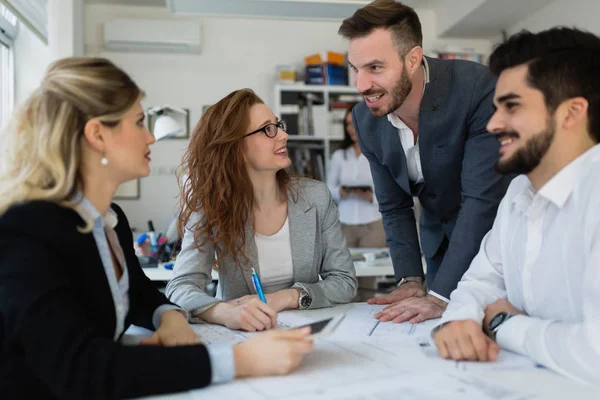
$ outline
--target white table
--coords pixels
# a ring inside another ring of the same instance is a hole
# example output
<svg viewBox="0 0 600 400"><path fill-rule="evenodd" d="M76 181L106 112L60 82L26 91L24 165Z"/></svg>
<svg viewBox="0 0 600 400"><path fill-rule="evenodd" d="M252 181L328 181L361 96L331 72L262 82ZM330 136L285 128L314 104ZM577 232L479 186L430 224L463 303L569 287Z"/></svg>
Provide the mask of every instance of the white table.
<svg viewBox="0 0 600 400"><path fill-rule="evenodd" d="M596 400L600 399L600 389L570 380L549 370L541 368L523 369L512 371L485 371L469 372L472 376L483 379L489 382L496 383L510 389L536 395L535 399L561 400L568 399L582 399ZM355 304L348 304L327 309L300 311L293 311L316 321L344 313L352 308ZM177 394L148 397L143 399L184 400L192 400L193 396L187 392ZM238 393L236 398L244 398L244 393ZM403 398L399 392L398 398Z"/></svg>
<svg viewBox="0 0 600 400"><path fill-rule="evenodd" d="M388 258L376 259L373 263L368 264L363 261L355 261L354 264L357 277L369 277L394 275L394 272L391 260L388 256ZM148 277L153 281L169 281L173 276L173 270L163 268L166 263L162 263L156 268L143 268L143 270ZM370 252L379 253L387 249L350 249L351 254ZM213 269L212 274L213 280L218 280L218 272Z"/></svg>

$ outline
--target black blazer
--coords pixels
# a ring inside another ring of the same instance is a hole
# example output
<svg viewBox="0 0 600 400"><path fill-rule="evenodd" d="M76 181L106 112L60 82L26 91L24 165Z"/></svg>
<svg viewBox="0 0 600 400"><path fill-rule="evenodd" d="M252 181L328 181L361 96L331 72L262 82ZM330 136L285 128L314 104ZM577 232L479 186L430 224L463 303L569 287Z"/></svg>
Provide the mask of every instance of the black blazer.
<svg viewBox="0 0 600 400"><path fill-rule="evenodd" d="M494 111L492 101L496 79L485 66L473 62L458 60L442 60L426 57L429 69L430 81L427 85L421 102L418 125L419 132L418 139L424 184L414 185L409 181L405 156L397 130L386 117L375 118L363 101L353 109L353 121L362 152L369 161L375 186L375 190L397 279L407 276L423 276L423 271L413 209L413 196L419 198L422 208L420 227L422 250L426 257L434 257L446 235L450 240L449 247L429 289L448 298L457 285L478 251L483 237L491 228L496 215L498 206L508 187L511 177L503 177L494 170L499 154L499 145L494 136L486 132L486 126Z"/></svg>
<svg viewBox="0 0 600 400"><path fill-rule="evenodd" d="M77 229L85 224L75 211L47 201L35 201L9 208L0 218L0 399L40 398L47 399L116 399L187 390L208 385L211 379L209 356L203 345L175 347L147 346L125 346L113 340L116 321L114 302L95 241L91 233L82 234ZM130 281L130 310L125 322L125 328L132 324L152 329L152 315L158 306L170 303L144 274L133 251L133 239L127 219L119 206L112 205L118 216L117 234L125 255Z"/></svg>

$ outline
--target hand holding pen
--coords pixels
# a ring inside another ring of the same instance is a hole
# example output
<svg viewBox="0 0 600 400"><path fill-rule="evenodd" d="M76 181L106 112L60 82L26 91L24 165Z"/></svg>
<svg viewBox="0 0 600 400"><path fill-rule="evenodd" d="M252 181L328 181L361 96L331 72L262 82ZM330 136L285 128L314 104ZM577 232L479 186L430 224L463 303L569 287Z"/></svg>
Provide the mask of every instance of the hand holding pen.
<svg viewBox="0 0 600 400"><path fill-rule="evenodd" d="M259 277L254 268L252 268L252 277L254 286L257 293L257 294L262 302L267 303L266 298L264 294L261 282Z"/></svg>

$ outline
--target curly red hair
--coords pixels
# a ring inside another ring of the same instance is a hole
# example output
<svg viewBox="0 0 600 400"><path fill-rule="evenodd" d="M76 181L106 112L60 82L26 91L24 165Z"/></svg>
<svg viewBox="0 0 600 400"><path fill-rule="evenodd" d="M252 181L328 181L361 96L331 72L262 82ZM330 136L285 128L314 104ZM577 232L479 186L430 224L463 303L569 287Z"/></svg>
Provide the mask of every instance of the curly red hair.
<svg viewBox="0 0 600 400"><path fill-rule="evenodd" d="M193 226L189 227L194 233L195 244L200 252L206 243L212 244L220 253L219 258L231 257L238 266L248 262L245 246L246 240L246 227L253 224L254 194L252 184L245 166L243 154L243 139L249 128L251 106L264 103L251 89L242 89L231 93L206 110L194 129L190 142L183 159L179 174L185 176L185 180L180 179L180 197L181 213L179 222L180 232L187 225L193 213L199 213L201 219ZM286 194L291 180L288 169L277 171L276 178L281 190Z"/></svg>

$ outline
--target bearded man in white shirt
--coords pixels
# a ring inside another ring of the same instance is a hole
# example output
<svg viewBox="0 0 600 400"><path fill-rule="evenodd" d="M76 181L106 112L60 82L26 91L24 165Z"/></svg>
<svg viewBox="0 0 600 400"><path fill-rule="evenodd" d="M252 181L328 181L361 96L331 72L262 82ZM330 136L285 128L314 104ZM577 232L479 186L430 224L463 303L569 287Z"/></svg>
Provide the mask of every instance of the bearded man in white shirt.
<svg viewBox="0 0 600 400"><path fill-rule="evenodd" d="M497 168L503 174L523 174L513 180L500 206L492 229L484 238L479 252L451 296L449 305L443 315L440 326L433 332L439 354L446 359L494 361L500 348L526 355L544 366L575 379L600 385L600 342L596 336L600 331L600 144L600 38L590 33L564 28L554 28L535 34L524 32L515 35L495 50L490 59L490 71L499 76L494 97L496 111L486 128L502 143Z"/></svg>

